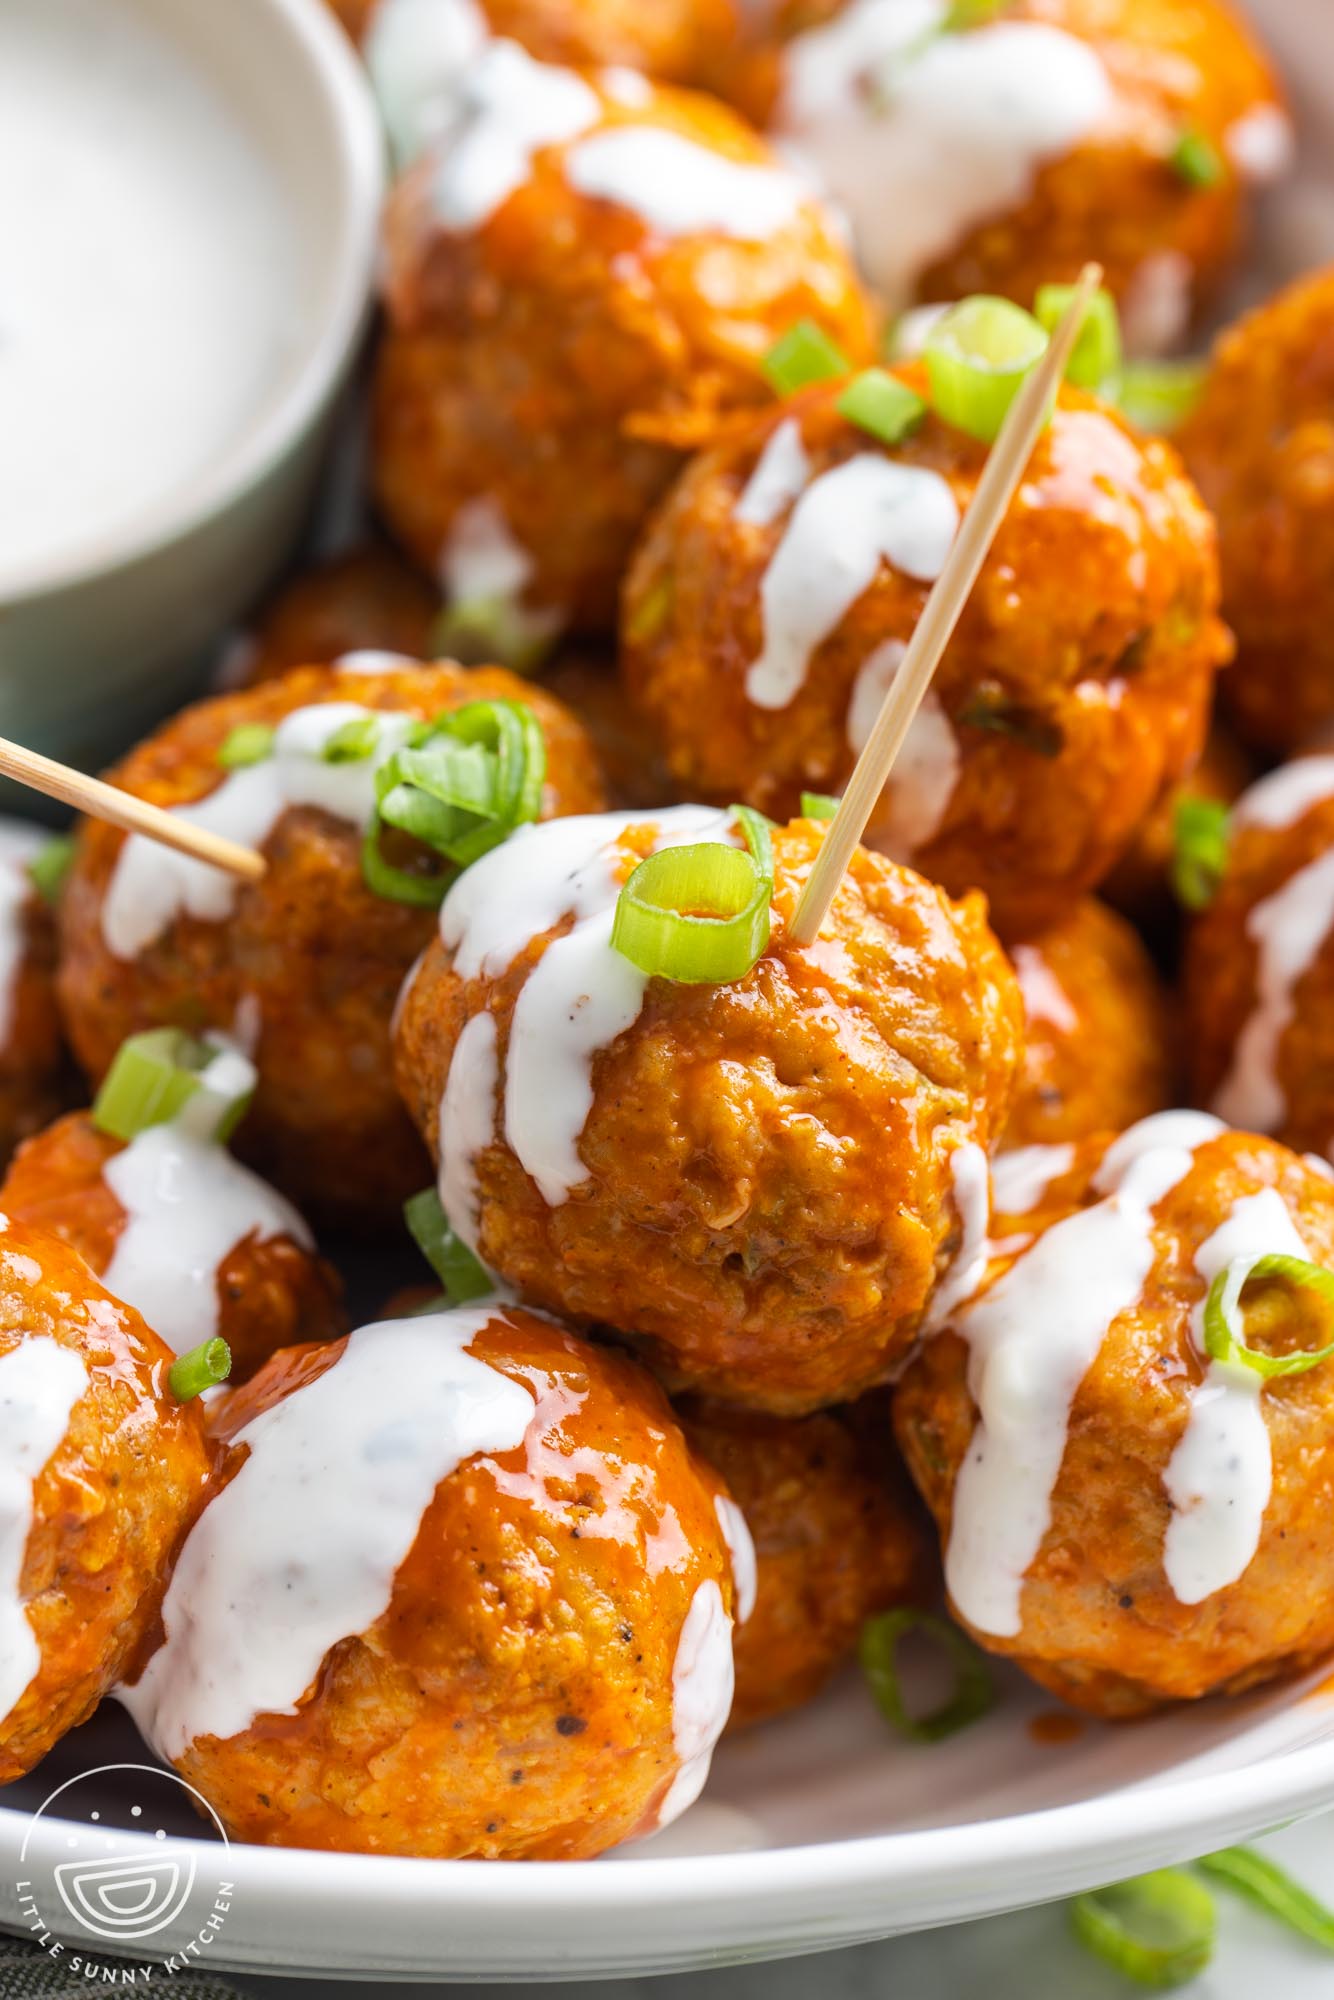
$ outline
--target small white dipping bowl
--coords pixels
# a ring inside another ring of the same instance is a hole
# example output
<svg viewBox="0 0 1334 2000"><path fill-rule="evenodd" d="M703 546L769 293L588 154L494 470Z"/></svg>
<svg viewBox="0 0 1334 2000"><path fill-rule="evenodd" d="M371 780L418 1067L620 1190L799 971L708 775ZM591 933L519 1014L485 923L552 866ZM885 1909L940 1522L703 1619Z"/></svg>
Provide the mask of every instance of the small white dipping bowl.
<svg viewBox="0 0 1334 2000"><path fill-rule="evenodd" d="M354 52L321 0L39 0L0 14L0 65L9 65L11 98L0 102L24 181L0 170L0 245L19 228L18 270L0 270L0 733L87 769L103 761L195 690L205 652L289 557L309 503L335 408L369 315L383 184L383 142L374 104ZM135 313L158 291L164 313L150 315L162 365L145 366L146 341L126 344L130 313L107 322L107 341L87 341L107 298L131 296ZM129 223L125 244L89 220L101 200ZM153 167L152 147L168 132L177 172L164 184ZM31 232L49 215L51 251ZM148 93L143 121L134 119L133 92ZM63 45L77 73L66 96ZM163 255L155 260L151 228L163 228Z"/></svg>

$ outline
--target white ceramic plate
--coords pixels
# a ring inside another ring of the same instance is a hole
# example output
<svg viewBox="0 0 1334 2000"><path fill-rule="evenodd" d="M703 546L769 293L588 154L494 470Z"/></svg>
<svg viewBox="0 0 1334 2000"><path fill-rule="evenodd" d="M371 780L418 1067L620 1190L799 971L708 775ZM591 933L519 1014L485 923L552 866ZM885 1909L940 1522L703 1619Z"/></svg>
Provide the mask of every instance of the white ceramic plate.
<svg viewBox="0 0 1334 2000"><path fill-rule="evenodd" d="M1004 1698L987 1720L948 1743L923 1749L891 1739L851 1673L809 1710L724 1745L703 1800L667 1834L591 1865L440 1863L232 1846L224 1860L231 1907L204 1955L211 1966L403 1979L559 1979L691 1968L831 1948L1052 1899L1248 1837L1334 1802L1334 1682L1279 1690L1234 1704L1204 1704L1134 1726L1088 1726L1055 1743L1031 1727L1052 1706L1017 1676L1003 1677ZM1300 175L1271 205L1245 294L1261 295L1294 271L1334 256L1334 8L1325 0L1253 0L1252 9L1282 61L1298 101L1303 151ZM32 1812L73 1773L145 1755L127 1720L109 1707L0 1800L0 1924L25 1926L21 1882L58 1865L76 1837L72 1821ZM171 1850L208 1872L221 1851L199 1839L199 1822L184 1805L164 1824ZM181 1947L195 1927L182 1916L138 1948L149 1959ZM103 1827L140 1779L125 1772L105 1780ZM143 1835L116 1835L116 1851L160 1858L166 1850ZM78 1940L76 1926L62 1915L57 1934Z"/></svg>

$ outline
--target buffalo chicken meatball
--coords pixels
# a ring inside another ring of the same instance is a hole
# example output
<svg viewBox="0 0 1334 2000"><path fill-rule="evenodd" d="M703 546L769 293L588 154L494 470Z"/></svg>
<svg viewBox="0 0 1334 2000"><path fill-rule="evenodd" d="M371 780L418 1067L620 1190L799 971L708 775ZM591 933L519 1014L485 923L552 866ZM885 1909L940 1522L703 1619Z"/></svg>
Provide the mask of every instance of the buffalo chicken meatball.
<svg viewBox="0 0 1334 2000"><path fill-rule="evenodd" d="M446 140L398 184L387 218L386 332L380 349L375 402L374 482L385 520L458 608L486 604L535 646L563 625L610 628L621 574L637 529L688 451L735 411L768 400L760 362L794 320L814 319L854 358L869 352L870 317L845 251L818 201L731 112L707 99L533 64L514 44L496 43L477 64Z"/></svg>
<svg viewBox="0 0 1334 2000"><path fill-rule="evenodd" d="M23 1143L0 1189L0 1209L60 1236L80 1253L111 1294L139 1310L174 1351L181 1354L215 1335L226 1340L232 1355L231 1380L243 1381L278 1347L332 1338L343 1331L338 1278L317 1254L301 1215L217 1142L178 1123L151 1125L125 1142L100 1129L89 1113L72 1113Z"/></svg>
<svg viewBox="0 0 1334 2000"><path fill-rule="evenodd" d="M1098 1132L1122 1129L1175 1102L1175 1036L1167 994L1139 936L1125 920L1092 898L1085 898L1065 921L1012 948L1011 956L1024 1000L1026 1023L1025 1055L1018 1094L1003 1140L1007 1147L1062 1144Z"/></svg>
<svg viewBox="0 0 1334 2000"><path fill-rule="evenodd" d="M112 1298L70 1246L16 1216L0 1232L0 1448L4 1475L3 1640L0 1651L0 1782L9 1783L31 1768L66 1731L84 1719L134 1662L154 1618L173 1554L203 1497L210 1462L197 1405L179 1403L166 1384L170 1351L133 1309Z"/></svg>
<svg viewBox="0 0 1334 2000"><path fill-rule="evenodd" d="M634 1335L671 1383L789 1414L846 1398L878 1380L911 1342L933 1287L985 1196L986 1154L1004 1125L1020 1052L1019 992L975 898L955 906L935 885L857 849L816 942L799 948L787 932L823 833L810 821L773 832L773 928L765 950L743 979L715 985L648 978L609 943L616 897L640 859L669 845L741 841L730 813L681 806L661 813L608 815L519 833L463 876L441 910L441 931L405 988L396 1029L397 1072L406 1103L440 1163L440 1200L455 1229L489 1267L533 1303Z"/></svg>
<svg viewBox="0 0 1334 2000"><path fill-rule="evenodd" d="M1238 14L1220 0L1001 0L999 7L951 9L947 0L822 0L785 10L745 46L726 87L760 124L805 162L847 210L867 276L893 304L952 299L975 290L1003 293L1028 306L1042 282L1073 278L1090 254L1103 261L1134 347L1152 350L1175 344L1232 264L1244 233L1249 190L1282 174L1291 150L1291 134L1272 73Z"/></svg>
<svg viewBox="0 0 1334 2000"><path fill-rule="evenodd" d="M1240 1347L1266 1360L1325 1345L1329 1311L1320 1294L1252 1267L1271 1256L1334 1264L1334 1182L1283 1147L1195 1112L1168 1112L1132 1128L1094 1158L1091 1177L1035 1232L1001 1244L978 1289L925 1345L896 1390L896 1428L910 1468L942 1531L948 1592L956 1614L985 1648L1012 1656L1037 1682L1078 1706L1109 1717L1139 1713L1165 1702L1240 1690L1310 1665L1334 1648L1334 1543L1327 1498L1334 1467L1334 1366L1264 1377L1237 1354ZM1210 1296L1231 1357L1206 1349L1205 1299Z"/></svg>
<svg viewBox="0 0 1334 2000"><path fill-rule="evenodd" d="M1214 670L1224 653L1212 526L1170 445L1135 438L1114 412L1067 388L999 533L874 815L866 839L958 892L982 887L1003 930L1017 935L1059 920L1109 870L1159 796L1192 765L1203 742ZM840 416L841 384L808 390L695 458L651 523L628 576L622 618L622 664L628 687L660 733L672 775L692 796L749 802L779 816L795 809L801 790L836 791L846 781L977 486L987 449L928 410L915 434L887 448ZM924 372L912 365L899 372L913 389L926 389Z"/></svg>
<svg viewBox="0 0 1334 2000"><path fill-rule="evenodd" d="M16 1144L55 1115L68 1100L65 1051L55 996L56 933L53 910L36 886L31 871L49 840L40 828L17 820L0 820L0 1165L9 1158Z"/></svg>
<svg viewBox="0 0 1334 2000"><path fill-rule="evenodd" d="M99 1080L122 1042L134 1031L161 1025L234 1034L253 1054L260 1076L254 1104L238 1138L243 1151L282 1191L320 1211L367 1219L391 1211L427 1177L420 1151L393 1088L388 1029L398 988L433 927L410 866L393 869L390 896L372 891L363 862L364 829L375 804L376 771L414 724L477 702L519 703L537 719L547 748L542 812L584 811L602 800L595 760L581 727L555 699L502 671L407 665L386 672L299 671L258 688L200 703L169 721L112 773L119 786L263 850L268 867L261 881L245 884L103 823L86 823L62 903L61 999L74 1050L91 1078Z"/></svg>
<svg viewBox="0 0 1334 2000"><path fill-rule="evenodd" d="M488 1306L376 1323L331 1346L284 1351L225 1403L218 1425L226 1457L208 1505L185 1545L163 1608L164 1641L126 1698L149 1741L209 1800L233 1835L251 1842L431 1856L582 1858L673 1818L697 1796L732 1699L733 1541L740 1573L752 1561L741 1522L709 1469L691 1455L660 1392L630 1359L592 1346L523 1311Z"/></svg>
<svg viewBox="0 0 1334 2000"><path fill-rule="evenodd" d="M1177 439L1218 525L1225 615L1239 642L1236 661L1221 683L1229 714L1245 739L1270 752L1290 751L1334 719L1334 268L1307 276L1224 332L1217 343L1199 402Z"/></svg>
<svg viewBox="0 0 1334 2000"><path fill-rule="evenodd" d="M436 594L413 567L389 549L371 545L334 557L293 578L266 607L252 629L229 648L216 679L221 688L237 688L276 678L298 667L348 661L349 672L360 664L357 655L399 655L402 665L431 658L432 636L440 608Z"/></svg>
<svg viewBox="0 0 1334 2000"><path fill-rule="evenodd" d="M930 1598L933 1569L918 1508L914 1505L901 1472L885 1465L887 1415L875 1397L875 1452L843 1412L830 1410L791 1420L689 1398L677 1410L690 1443L723 1477L752 1537L756 1559L754 1603L734 1639L736 1690L729 1727L744 1727L799 1706L815 1697L838 1666L854 1651L863 1622L877 1612Z"/></svg>
<svg viewBox="0 0 1334 2000"><path fill-rule="evenodd" d="M1246 791L1233 814L1226 865L1215 897L1190 928L1185 961L1185 1017L1196 1095L1229 1122L1276 1135L1294 1147L1334 1157L1334 756L1295 760Z"/></svg>

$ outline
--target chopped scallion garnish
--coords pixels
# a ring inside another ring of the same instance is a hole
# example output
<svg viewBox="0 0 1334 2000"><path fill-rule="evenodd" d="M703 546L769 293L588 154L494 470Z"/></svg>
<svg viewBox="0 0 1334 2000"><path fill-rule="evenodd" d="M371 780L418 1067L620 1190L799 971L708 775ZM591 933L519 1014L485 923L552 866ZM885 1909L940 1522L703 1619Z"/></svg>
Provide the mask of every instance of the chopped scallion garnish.
<svg viewBox="0 0 1334 2000"><path fill-rule="evenodd" d="M844 418L883 443L892 446L901 442L919 428L927 413L928 406L924 399L886 370L869 367L856 376L839 398L836 408Z"/></svg>
<svg viewBox="0 0 1334 2000"><path fill-rule="evenodd" d="M178 1401L186 1402L226 1380L231 1371L232 1357L227 1342L220 1337L212 1337L176 1359L169 1368L168 1379L171 1391Z"/></svg>
<svg viewBox="0 0 1334 2000"><path fill-rule="evenodd" d="M1255 1906L1326 1951L1334 1951L1334 1912L1300 1885L1284 1869L1264 1855L1248 1847L1234 1846L1204 1857L1196 1864L1201 1872L1231 1888Z"/></svg>
<svg viewBox="0 0 1334 2000"><path fill-rule="evenodd" d="M952 307L930 328L923 351L935 409L944 420L984 443L994 442L1016 395L1048 346L1048 336L1035 318L1007 299L977 294Z"/></svg>
<svg viewBox="0 0 1334 2000"><path fill-rule="evenodd" d="M800 799L800 813L803 818L815 820L830 820L835 816L840 802L837 797L820 793L802 792Z"/></svg>
<svg viewBox="0 0 1334 2000"><path fill-rule="evenodd" d="M268 758L273 752L275 733L273 726L260 723L245 723L232 729L222 743L216 755L216 762L225 769L232 770L255 764Z"/></svg>
<svg viewBox="0 0 1334 2000"><path fill-rule="evenodd" d="M1123 415L1140 430L1153 434L1168 435L1177 429L1191 413L1199 399L1207 372L1206 364L1198 360L1126 362L1121 371L1116 399Z"/></svg>
<svg viewBox="0 0 1334 2000"><path fill-rule="evenodd" d="M911 1607L900 1607L869 1618L862 1627L858 1647L859 1662L881 1715L901 1734L922 1743L938 1742L979 1719L994 1704L995 1690L983 1658L962 1631L945 1619ZM902 1641L914 1632L927 1636L947 1655L955 1676L953 1694L940 1706L921 1716L910 1714L900 1680L897 1655Z"/></svg>
<svg viewBox="0 0 1334 2000"><path fill-rule="evenodd" d="M1068 1905L1074 1934L1086 1948L1138 1985L1164 1990L1180 1986L1200 1973L1212 1959L1216 1929L1214 1902L1207 1889L1185 1870L1165 1869L1077 1897Z"/></svg>
<svg viewBox="0 0 1334 2000"><path fill-rule="evenodd" d="M61 834L50 837L27 864L28 875L35 889L47 903L54 905L58 902L77 851L77 840L73 834Z"/></svg>
<svg viewBox="0 0 1334 2000"><path fill-rule="evenodd" d="M774 869L772 842L773 822L759 810L744 804L734 804L731 810L740 827L748 849L760 872L772 884Z"/></svg>
<svg viewBox="0 0 1334 2000"><path fill-rule="evenodd" d="M1169 157L1172 168L1185 183L1194 188L1207 189L1218 185L1225 177L1226 169L1223 157L1215 143L1197 128L1187 128L1180 131Z"/></svg>
<svg viewBox="0 0 1334 2000"><path fill-rule="evenodd" d="M643 972L683 983L723 983L742 979L762 955L769 938L772 882L753 854L720 842L663 848L640 863L620 892L613 922L611 945Z"/></svg>
<svg viewBox="0 0 1334 2000"><path fill-rule="evenodd" d="M380 720L374 714L351 718L334 731L325 742L320 753L323 761L334 764L363 761L373 754L380 740Z"/></svg>
<svg viewBox="0 0 1334 2000"><path fill-rule="evenodd" d="M133 1035L121 1045L92 1105L92 1122L100 1130L127 1143L149 1127L187 1116L192 1133L224 1143L245 1114L254 1091L255 1070L238 1052L194 1038L180 1029L162 1028Z"/></svg>
<svg viewBox="0 0 1334 2000"><path fill-rule="evenodd" d="M445 1214L435 1188L427 1188L404 1203L404 1220L417 1245L441 1282L448 1306L457 1306L492 1293L496 1288L495 1278L454 1231Z"/></svg>
<svg viewBox="0 0 1334 2000"><path fill-rule="evenodd" d="M949 8L942 25L942 33L961 32L987 23L996 18L1006 4L1008 0L950 0Z"/></svg>
<svg viewBox="0 0 1334 2000"><path fill-rule="evenodd" d="M533 711L520 701L475 701L422 725L376 772L377 805L363 843L363 874L370 889L387 899L425 907L437 907L457 875L515 830L539 817L546 769L545 739ZM430 853L426 856L385 852L397 834L407 836Z"/></svg>
<svg viewBox="0 0 1334 2000"><path fill-rule="evenodd" d="M433 657L450 659L465 665L500 664L519 674L533 673L547 656L556 636L555 623L526 612L512 598L496 596L457 602L442 609L431 631L430 646Z"/></svg>
<svg viewBox="0 0 1334 2000"><path fill-rule="evenodd" d="M1223 802L1185 793L1177 799L1173 813L1173 848L1170 875L1173 889L1182 906L1194 912L1204 910L1213 900L1225 872L1229 843L1229 811Z"/></svg>
<svg viewBox="0 0 1334 2000"><path fill-rule="evenodd" d="M787 330L766 353L761 364L763 375L778 395L785 396L811 384L845 375L849 372L851 364L836 342L814 321L804 318Z"/></svg>
<svg viewBox="0 0 1334 2000"><path fill-rule="evenodd" d="M959 724L1011 739L1025 749L1047 758L1059 757L1064 746L1064 736L1060 726L1052 720L1014 700L998 684L983 682L975 688L958 712L956 719Z"/></svg>
<svg viewBox="0 0 1334 2000"><path fill-rule="evenodd" d="M1118 381L1122 360L1122 346L1119 317L1115 302L1108 290L1100 289L1094 295L1088 306L1082 327L1066 370L1066 379L1086 389L1097 390ZM1034 309L1035 318L1048 334L1054 333L1071 304L1075 287L1053 284L1040 287Z"/></svg>
<svg viewBox="0 0 1334 2000"><path fill-rule="evenodd" d="M1334 1340L1319 1348L1274 1354L1247 1346L1240 1316L1240 1297L1247 1283L1278 1279L1295 1288L1313 1291L1329 1305L1334 1306L1334 1272L1300 1258L1281 1253L1256 1256L1244 1255L1234 1258L1212 1282L1205 1304L1204 1333L1206 1351L1213 1360L1246 1367L1265 1379L1302 1374L1334 1356Z"/></svg>

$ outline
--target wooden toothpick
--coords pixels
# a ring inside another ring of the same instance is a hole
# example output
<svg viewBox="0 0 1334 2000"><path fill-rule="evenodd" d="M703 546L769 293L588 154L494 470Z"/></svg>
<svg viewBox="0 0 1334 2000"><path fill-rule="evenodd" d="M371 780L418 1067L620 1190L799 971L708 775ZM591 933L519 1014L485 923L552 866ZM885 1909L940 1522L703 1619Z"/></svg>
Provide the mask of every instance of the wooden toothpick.
<svg viewBox="0 0 1334 2000"><path fill-rule="evenodd" d="M1062 379L1090 303L1102 281L1102 267L1090 262L1082 271L1067 310L1051 338L1044 355L1015 398L989 456L945 566L935 584L829 827L788 933L801 947L814 941L968 599L1047 418L1048 405Z"/></svg>
<svg viewBox="0 0 1334 2000"><path fill-rule="evenodd" d="M197 860L249 881L257 881L265 874L266 864L262 854L215 834L142 799L0 737L0 774L54 799L70 805L89 816L155 840Z"/></svg>

